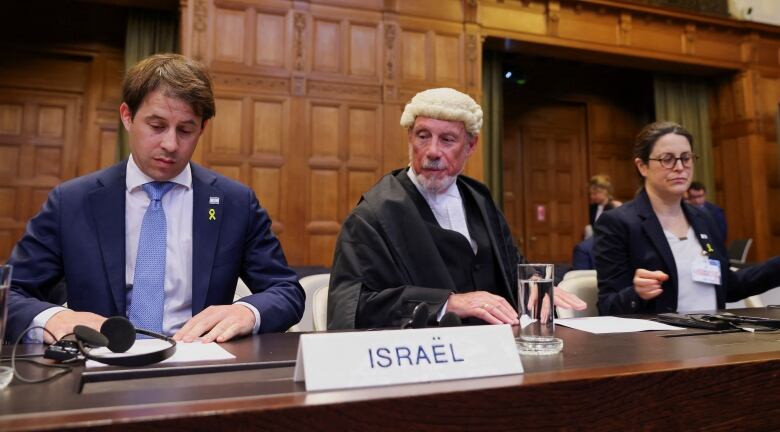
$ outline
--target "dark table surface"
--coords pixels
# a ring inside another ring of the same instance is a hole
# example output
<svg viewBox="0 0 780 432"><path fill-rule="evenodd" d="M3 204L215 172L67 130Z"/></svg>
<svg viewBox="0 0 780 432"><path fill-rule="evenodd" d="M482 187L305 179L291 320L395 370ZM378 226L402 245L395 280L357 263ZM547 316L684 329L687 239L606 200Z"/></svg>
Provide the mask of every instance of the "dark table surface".
<svg viewBox="0 0 780 432"><path fill-rule="evenodd" d="M780 410L780 333L734 333L665 338L669 331L596 335L558 326L555 333L565 341L563 353L550 356L523 356L524 375L321 392L306 392L304 384L291 381L299 333L261 335L221 344L237 358L213 363L214 372L160 377L144 377L147 371L132 379L87 382L80 393L83 368L79 366L71 373L46 384L26 384L15 381L0 394L0 430L81 428L166 429L173 427L201 429L223 426L229 420L242 427L295 428L327 425L379 429L396 427L401 423L424 428L452 425L474 429L473 418L481 418L478 429L512 429L530 397L545 399L534 408L539 413L546 405L552 412L576 402L568 416L545 418L543 427L622 428L644 418L650 425L718 427L748 416L741 406L764 407L764 423L750 423L758 427L774 424L769 412ZM691 407L691 399L703 404L687 424L675 424L674 407ZM780 318L780 309L745 309L731 312ZM716 398L739 394L740 402L727 401L729 409L720 408ZM622 420L604 423L605 412L620 412ZM641 406L661 413L645 419ZM24 346L26 353L41 351L39 345ZM29 366L22 366L26 375L35 375ZM151 370L169 366L158 365L145 368ZM496 412L495 403L507 408ZM407 416L418 411L419 419ZM4 347L3 356L11 351Z"/></svg>

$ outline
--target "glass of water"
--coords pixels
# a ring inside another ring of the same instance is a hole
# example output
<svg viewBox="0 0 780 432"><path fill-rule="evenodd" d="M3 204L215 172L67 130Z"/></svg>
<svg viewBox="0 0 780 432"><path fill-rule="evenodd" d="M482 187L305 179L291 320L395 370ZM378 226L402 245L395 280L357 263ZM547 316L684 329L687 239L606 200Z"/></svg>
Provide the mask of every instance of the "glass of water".
<svg viewBox="0 0 780 432"><path fill-rule="evenodd" d="M11 281L12 266L8 265L0 265L0 345L2 345L2 341L4 340L6 327L6 321L8 310L8 298ZM11 381L13 377L13 368L6 366L0 366L0 390L6 387Z"/></svg>
<svg viewBox="0 0 780 432"><path fill-rule="evenodd" d="M554 264L518 264L518 298L521 327L516 342L521 354L541 355L546 354L554 354L560 352L563 346L563 341L554 336L554 271Z"/></svg>

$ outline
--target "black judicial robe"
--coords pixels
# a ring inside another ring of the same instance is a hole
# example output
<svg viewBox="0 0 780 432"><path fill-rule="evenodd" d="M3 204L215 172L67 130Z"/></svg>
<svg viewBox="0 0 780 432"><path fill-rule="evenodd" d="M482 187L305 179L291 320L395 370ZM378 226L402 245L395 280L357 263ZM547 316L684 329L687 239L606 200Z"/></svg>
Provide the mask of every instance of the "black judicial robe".
<svg viewBox="0 0 780 432"><path fill-rule="evenodd" d="M365 195L344 222L336 245L328 299L328 329L398 327L411 316L413 308L421 302L427 303L432 310L439 310L452 292L459 292L426 222L414 201L423 198L417 191L404 186L403 182L407 179L407 167L386 175ZM464 200L474 203L482 217L496 268L498 286L489 290L506 298L512 305L516 305L517 265L522 259L503 216L495 205L486 186L475 180L462 175L456 180Z"/></svg>

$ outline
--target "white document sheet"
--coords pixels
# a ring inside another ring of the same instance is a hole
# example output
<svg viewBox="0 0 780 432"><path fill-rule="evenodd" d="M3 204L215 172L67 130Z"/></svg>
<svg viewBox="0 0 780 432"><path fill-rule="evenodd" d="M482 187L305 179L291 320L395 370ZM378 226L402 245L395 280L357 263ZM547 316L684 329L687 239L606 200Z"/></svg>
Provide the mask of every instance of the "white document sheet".
<svg viewBox="0 0 780 432"><path fill-rule="evenodd" d="M201 361L210 361L232 359L236 357L216 343L202 343L197 341L190 343L177 343L175 355L160 363L183 363ZM126 353L112 353L106 348L92 349L91 354L97 356L125 356L129 354L141 354L164 349L171 344L159 339L138 339ZM104 367L108 366L101 363L91 360L86 361L86 368Z"/></svg>
<svg viewBox="0 0 780 432"><path fill-rule="evenodd" d="M646 331L665 330L685 330L683 328L643 319L636 319L622 318L610 316L601 316L599 317L592 317L572 318L556 319L555 324L560 325L595 334L616 333L622 333Z"/></svg>

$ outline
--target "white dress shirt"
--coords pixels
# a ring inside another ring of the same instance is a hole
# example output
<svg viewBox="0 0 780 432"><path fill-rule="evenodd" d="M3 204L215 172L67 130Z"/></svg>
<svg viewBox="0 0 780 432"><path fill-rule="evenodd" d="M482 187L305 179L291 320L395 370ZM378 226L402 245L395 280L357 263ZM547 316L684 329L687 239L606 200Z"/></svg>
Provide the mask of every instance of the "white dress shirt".
<svg viewBox="0 0 780 432"><path fill-rule="evenodd" d="M446 190L438 193L434 193L424 189L417 179L417 175L411 165L407 173L409 177L430 207L438 223L442 228L455 231L464 236L469 242L474 253L477 254L477 242L470 237L468 229L463 201L457 186L457 182L453 182Z"/></svg>
<svg viewBox="0 0 780 432"><path fill-rule="evenodd" d="M424 189L417 179L417 175L414 171L413 167L410 166L407 172L409 177L430 207L438 223L442 228L455 231L461 234L468 240L475 255L476 255L478 248L476 241L471 238L468 229L463 201L457 186L457 182L453 182L444 192L434 193ZM448 302L447 300L437 314L437 320L441 320L447 310Z"/></svg>
<svg viewBox="0 0 780 432"><path fill-rule="evenodd" d="M677 270L678 312L705 311L717 310L716 290L713 285L700 282L693 280L692 270L694 261L702 258L702 248L692 227L689 227L686 237L682 239L678 238L673 234L665 230L663 230L672 251Z"/></svg>
<svg viewBox="0 0 780 432"><path fill-rule="evenodd" d="M181 173L169 181L176 185L162 197L161 203L165 213L167 232L165 277L164 284L165 297L162 329L165 334L171 335L181 328L192 316L192 219L193 197L191 166L187 164ZM133 284L142 220L151 201L142 186L155 180L143 173L130 155L127 165L125 207L125 281ZM129 306L132 293L128 290L126 299Z"/></svg>
<svg viewBox="0 0 780 432"><path fill-rule="evenodd" d="M164 286L165 296L162 331L168 335L174 335L192 316L192 237L193 192L191 167L188 163L183 171L171 180L176 185L160 200L166 216L167 233L166 262ZM151 200L141 186L155 180L143 173L134 161L131 154L127 163L125 207L125 281L133 281L142 220ZM46 322L56 313L66 309L62 307L56 307L45 310L36 316L31 325L45 326ZM235 302L250 309L255 316L254 334L259 331L261 318L258 310L247 302ZM42 340L41 332L32 332L28 340ZM132 293L128 290L126 300L129 306Z"/></svg>
<svg viewBox="0 0 780 432"><path fill-rule="evenodd" d="M596 213L594 217L594 223L595 223L604 211L605 205L601 204L600 203L597 207Z"/></svg>

